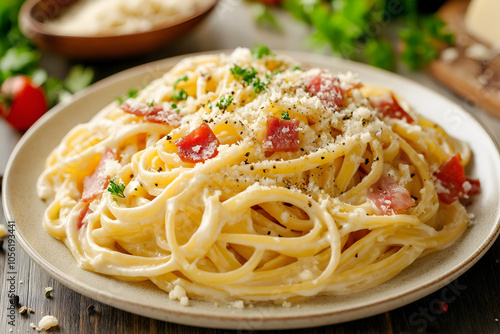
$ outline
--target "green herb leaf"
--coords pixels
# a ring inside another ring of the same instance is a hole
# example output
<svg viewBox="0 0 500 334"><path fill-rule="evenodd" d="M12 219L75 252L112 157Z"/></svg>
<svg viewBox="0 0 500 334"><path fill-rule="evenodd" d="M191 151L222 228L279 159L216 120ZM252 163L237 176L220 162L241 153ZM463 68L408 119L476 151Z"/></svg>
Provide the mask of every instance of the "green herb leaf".
<svg viewBox="0 0 500 334"><path fill-rule="evenodd" d="M254 59L261 59L265 56L272 56L276 55L266 46L261 44L257 44L251 51Z"/></svg>
<svg viewBox="0 0 500 334"><path fill-rule="evenodd" d="M234 64L233 68L230 70L234 77L238 80L242 80L244 84L253 86L255 93L258 94L265 90L267 86L267 83L262 81L261 79L257 77L257 72L253 67L247 68L248 67L243 68L238 66L239 65Z"/></svg>
<svg viewBox="0 0 500 334"><path fill-rule="evenodd" d="M398 32L406 46L401 58L411 69L419 69L425 66L439 55L437 46L444 43L449 44L453 43L453 35L446 31L446 24L434 16L426 16L419 12L419 2L414 0L400 0L394 1L381 0L283 0L282 7L298 19L314 28L308 41L322 52L325 46L330 47L333 52L343 57L369 63L373 65L387 69L394 69L395 63L395 55L394 46L390 44L382 37L386 35L386 28L397 21L401 27ZM403 21L397 19L403 17Z"/></svg>
<svg viewBox="0 0 500 334"><path fill-rule="evenodd" d="M288 111L283 111L281 117L281 119L286 120L290 120L290 117Z"/></svg>
<svg viewBox="0 0 500 334"><path fill-rule="evenodd" d="M188 76L186 75L183 76L177 79L175 83L174 84L174 90L176 89L179 83L184 81L185 83L188 79Z"/></svg>
<svg viewBox="0 0 500 334"><path fill-rule="evenodd" d="M116 178L109 181L109 185L107 189L107 191L111 193L114 196L122 198L125 198L124 192L125 188L125 184L120 183L116 183ZM116 202L116 197L115 200Z"/></svg>
<svg viewBox="0 0 500 334"><path fill-rule="evenodd" d="M81 65L76 65L71 67L67 76L64 81L65 86L71 93L75 93L90 85L92 82L94 77L94 73L93 69L89 67L85 67Z"/></svg>
<svg viewBox="0 0 500 334"><path fill-rule="evenodd" d="M400 56L401 60L412 70L417 70L428 65L432 60L436 59L439 53L437 47L432 44L428 35L424 32L418 29L406 29L400 32L400 38L404 41L405 47Z"/></svg>
<svg viewBox="0 0 500 334"><path fill-rule="evenodd" d="M125 97L118 97L117 100L120 103L118 104L122 104L126 99L131 98L137 98L138 94L138 90L136 89L129 89Z"/></svg>
<svg viewBox="0 0 500 334"><path fill-rule="evenodd" d="M38 63L40 59L40 55L38 51L35 51L28 47L23 46L21 47L13 47L7 50L7 51L0 61L0 70L7 76L17 74L29 74L36 68Z"/></svg>
<svg viewBox="0 0 500 334"><path fill-rule="evenodd" d="M364 50L364 54L369 64L377 67L389 70L393 69L395 66L395 57L393 48L391 43L387 41L383 40L374 39L370 39L366 44L366 46Z"/></svg>
<svg viewBox="0 0 500 334"><path fill-rule="evenodd" d="M182 90L175 91L173 96L172 97L173 101L178 102L184 100L186 100L188 98L188 94L187 93L184 89L180 89Z"/></svg>
<svg viewBox="0 0 500 334"><path fill-rule="evenodd" d="M230 95L226 95L228 96L221 96L219 100L216 104L217 107L222 110L226 110L229 107L233 100L233 97Z"/></svg>

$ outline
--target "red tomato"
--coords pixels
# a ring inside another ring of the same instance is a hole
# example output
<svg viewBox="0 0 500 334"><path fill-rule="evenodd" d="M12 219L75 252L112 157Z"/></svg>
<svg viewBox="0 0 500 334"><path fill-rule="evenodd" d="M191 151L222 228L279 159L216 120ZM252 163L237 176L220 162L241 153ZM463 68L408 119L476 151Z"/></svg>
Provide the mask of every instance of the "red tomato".
<svg viewBox="0 0 500 334"><path fill-rule="evenodd" d="M175 141L175 144L178 150L178 155L183 162L195 163L204 161L215 157L218 153L217 147L219 146L219 141L208 125L203 122L198 128L181 138Z"/></svg>
<svg viewBox="0 0 500 334"><path fill-rule="evenodd" d="M42 88L34 84L28 76L22 75L18 75L8 78L2 83L0 90L1 94L0 101L0 112L7 122L19 131L25 131L39 119L48 109L48 104Z"/></svg>
<svg viewBox="0 0 500 334"><path fill-rule="evenodd" d="M438 190L438 197L440 201L446 204L450 204L459 199L469 194L471 195L479 193L480 187L479 180L470 179L466 177L460 154L457 153L446 161L435 173L436 181L439 185ZM470 182L469 183L465 189L466 182Z"/></svg>
<svg viewBox="0 0 500 334"><path fill-rule="evenodd" d="M335 78L330 75L323 73L319 75L309 79L309 84L306 90L311 94L318 97L322 103L325 108L338 108L343 107L344 93L340 86L340 82Z"/></svg>
<svg viewBox="0 0 500 334"><path fill-rule="evenodd" d="M267 121L266 135L262 145L265 152L296 152L299 148L299 136L298 132L299 120L289 120L279 119L273 116L268 116Z"/></svg>

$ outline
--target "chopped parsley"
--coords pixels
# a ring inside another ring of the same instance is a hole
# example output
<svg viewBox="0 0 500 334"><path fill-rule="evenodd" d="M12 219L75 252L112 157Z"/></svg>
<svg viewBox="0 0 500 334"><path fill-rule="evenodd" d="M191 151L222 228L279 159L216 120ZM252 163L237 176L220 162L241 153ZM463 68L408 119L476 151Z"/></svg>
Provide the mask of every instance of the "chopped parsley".
<svg viewBox="0 0 500 334"><path fill-rule="evenodd" d="M230 69L231 73L237 80L241 80L246 83L249 84L255 79L257 74L256 70L252 67L249 68L245 67L243 68L235 64L234 64L233 68Z"/></svg>
<svg viewBox="0 0 500 334"><path fill-rule="evenodd" d="M281 119L286 120L290 120L290 117L288 111L283 111L281 117Z"/></svg>
<svg viewBox="0 0 500 334"><path fill-rule="evenodd" d="M233 97L230 95L226 95L228 96L221 96L219 102L216 103L216 105L219 109L224 110L226 110L232 102L233 101Z"/></svg>
<svg viewBox="0 0 500 334"><path fill-rule="evenodd" d="M254 59L261 59L265 56L272 56L276 55L266 46L261 44L257 45L251 50Z"/></svg>
<svg viewBox="0 0 500 334"><path fill-rule="evenodd" d="M181 89L179 90L174 92L172 99L176 102L183 101L181 100L186 100L188 96L187 92L183 89Z"/></svg>
<svg viewBox="0 0 500 334"><path fill-rule="evenodd" d="M109 185L107 189L107 191L111 193L114 197L114 200L117 201L117 198L115 197L125 198L124 192L125 188L125 184L120 183L116 183L116 178L109 181Z"/></svg>
<svg viewBox="0 0 500 334"><path fill-rule="evenodd" d="M147 103L148 107L153 107L154 105L154 100L152 100L152 101Z"/></svg>
<svg viewBox="0 0 500 334"><path fill-rule="evenodd" d="M172 108L174 112L179 113L180 113L180 109L178 107L176 103L172 103L171 105L171 109Z"/></svg>
<svg viewBox="0 0 500 334"><path fill-rule="evenodd" d="M120 104L123 103L126 99L131 98L136 98L138 95L138 90L136 89L129 89L125 97L118 97L117 100Z"/></svg>
<svg viewBox="0 0 500 334"><path fill-rule="evenodd" d="M304 71L303 70L299 65L295 65L292 69L292 71L298 71L296 70L300 71Z"/></svg>
<svg viewBox="0 0 500 334"><path fill-rule="evenodd" d="M235 79L240 80L245 84L253 87L256 94L260 93L266 89L268 83L261 80L257 75L257 71L252 67L248 68L247 66L243 68L235 64L230 70Z"/></svg>
<svg viewBox="0 0 500 334"><path fill-rule="evenodd" d="M174 84L174 90L176 89L179 83L184 81L185 83L188 79L188 76L186 75L183 76L177 79L175 83Z"/></svg>

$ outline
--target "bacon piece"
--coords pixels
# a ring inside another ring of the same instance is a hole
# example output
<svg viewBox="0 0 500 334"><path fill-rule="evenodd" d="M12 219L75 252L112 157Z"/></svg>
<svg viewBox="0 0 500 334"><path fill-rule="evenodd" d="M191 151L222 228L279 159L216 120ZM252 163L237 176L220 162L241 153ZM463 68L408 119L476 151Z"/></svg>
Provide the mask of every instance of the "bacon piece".
<svg viewBox="0 0 500 334"><path fill-rule="evenodd" d="M309 93L319 98L325 108L332 108L336 109L343 106L344 94L343 90L341 89L339 80L330 75L322 73L316 76L309 79L309 84L306 89Z"/></svg>
<svg viewBox="0 0 500 334"><path fill-rule="evenodd" d="M79 229L84 225L83 222L83 221L87 214L89 209L89 203L85 203L85 206L81 208L80 214L79 214L77 222L77 229Z"/></svg>
<svg viewBox="0 0 500 334"><path fill-rule="evenodd" d="M198 128L174 142L178 150L178 155L183 162L197 163L198 162L204 162L209 159L214 158L219 153L217 148L220 144L216 136L207 124L203 122Z"/></svg>
<svg viewBox="0 0 500 334"><path fill-rule="evenodd" d="M397 101L392 93L388 93L384 95L379 97L370 97L369 101L371 105L382 117L386 117L404 120L410 124L416 122L400 105Z"/></svg>
<svg viewBox="0 0 500 334"><path fill-rule="evenodd" d="M467 195L474 195L479 193L480 191L480 181L477 179L472 179L468 177L466 177L466 181L470 183L470 188L468 192L467 191Z"/></svg>
<svg viewBox="0 0 500 334"><path fill-rule="evenodd" d="M180 125L181 120L181 116L177 113L172 110L166 110L162 107L158 106L150 106L143 103L139 103L132 105L125 102L121 104L121 109L128 113L133 114L137 116L142 117L147 121L165 124L176 127Z"/></svg>
<svg viewBox="0 0 500 334"><path fill-rule="evenodd" d="M400 213L414 206L415 203L406 188L400 185L389 176L387 175L382 175L378 181L370 187L367 197L383 215L390 215L396 213Z"/></svg>
<svg viewBox="0 0 500 334"><path fill-rule="evenodd" d="M103 190L107 187L109 179L104 173L106 166L106 162L109 160L116 160L116 156L110 149L106 149L106 150L102 155L99 164L93 174L85 177L83 184L82 201L87 203L95 199L102 194Z"/></svg>
<svg viewBox="0 0 500 334"><path fill-rule="evenodd" d="M446 204L450 204L459 199L464 197L469 194L471 195L476 194L480 191L480 184L479 180L469 179L465 176L465 172L460 154L457 153L446 161L434 174L438 193L438 197L440 201Z"/></svg>
<svg viewBox="0 0 500 334"><path fill-rule="evenodd" d="M298 150L300 142L298 132L299 120L287 120L279 119L274 116L268 116L267 121L267 125L265 138L263 142L263 149L267 152L294 152Z"/></svg>

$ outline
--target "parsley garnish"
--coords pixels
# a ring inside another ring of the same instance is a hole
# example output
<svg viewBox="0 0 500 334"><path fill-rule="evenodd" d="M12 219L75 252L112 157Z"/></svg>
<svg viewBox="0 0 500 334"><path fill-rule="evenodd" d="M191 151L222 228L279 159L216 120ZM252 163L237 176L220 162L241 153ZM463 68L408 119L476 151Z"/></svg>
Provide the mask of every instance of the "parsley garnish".
<svg viewBox="0 0 500 334"><path fill-rule="evenodd" d="M292 71L298 71L296 70L300 71L304 71L303 70L299 65L295 65L292 69Z"/></svg>
<svg viewBox="0 0 500 334"><path fill-rule="evenodd" d="M175 111L173 112L180 113L180 108L179 110L177 104L173 103L171 104L171 108Z"/></svg>
<svg viewBox="0 0 500 334"><path fill-rule="evenodd" d="M184 81L184 82L188 80L188 76L186 75L183 76L177 79L175 83L174 84L174 90L176 89L178 84L183 81Z"/></svg>
<svg viewBox="0 0 500 334"><path fill-rule="evenodd" d="M265 56L272 56L276 55L266 46L261 44L257 45L252 49L252 54L254 59L261 59Z"/></svg>
<svg viewBox="0 0 500 334"><path fill-rule="evenodd" d="M235 64L234 65L232 69L230 70L233 75L237 80L241 80L249 84L255 79L257 74L256 70L252 67L248 68L247 67L243 68Z"/></svg>
<svg viewBox="0 0 500 334"><path fill-rule="evenodd" d="M315 30L310 38L311 42L319 47L329 46L333 52L342 57L365 62L369 64L391 70L395 68L396 53L393 45L385 38L387 27L398 21L398 33L405 47L400 55L400 59L411 69L420 69L439 56L438 48L453 43L453 36L446 31L444 22L435 15L429 15L423 6L430 3L437 4L441 2L429 2L409 0L394 1L384 0L369 1L363 0L282 0L282 6L295 17L311 26Z"/></svg>
<svg viewBox="0 0 500 334"><path fill-rule="evenodd" d="M216 103L216 105L219 109L224 110L226 110L232 102L233 101L233 97L230 95L226 95L228 96L221 96L219 102Z"/></svg>
<svg viewBox="0 0 500 334"><path fill-rule="evenodd" d="M148 107L153 107L154 105L154 100L152 100L152 101L147 103Z"/></svg>
<svg viewBox="0 0 500 334"><path fill-rule="evenodd" d="M173 97L172 95L172 99L176 102L183 101L181 100L186 100L188 96L187 92L183 89L178 90L180 91L175 91Z"/></svg>
<svg viewBox="0 0 500 334"><path fill-rule="evenodd" d="M136 89L130 89L127 93L125 97L118 97L117 100L120 104L124 102L126 99L131 98L136 98L138 95L138 90Z"/></svg>
<svg viewBox="0 0 500 334"><path fill-rule="evenodd" d="M116 197L125 198L124 192L125 188L125 184L120 183L116 183L116 178L109 181L109 185L107 189L107 191L111 193L114 197L114 200L117 201Z"/></svg>
<svg viewBox="0 0 500 334"><path fill-rule="evenodd" d="M235 64L230 70L234 77L238 80L242 80L246 85L252 85L256 94L260 93L266 89L267 83L262 81L257 76L256 70L252 67L248 68L247 66L243 68Z"/></svg>
<svg viewBox="0 0 500 334"><path fill-rule="evenodd" d="M290 120L290 117L288 111L282 111L281 119L286 120Z"/></svg>

